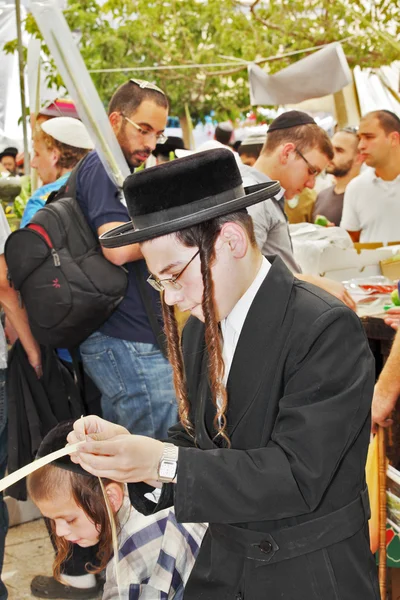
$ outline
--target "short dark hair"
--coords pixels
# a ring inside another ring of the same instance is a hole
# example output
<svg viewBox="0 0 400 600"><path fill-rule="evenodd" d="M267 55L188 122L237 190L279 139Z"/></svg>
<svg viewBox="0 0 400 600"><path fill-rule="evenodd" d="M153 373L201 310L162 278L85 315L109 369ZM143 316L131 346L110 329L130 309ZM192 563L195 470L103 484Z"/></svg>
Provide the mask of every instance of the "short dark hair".
<svg viewBox="0 0 400 600"><path fill-rule="evenodd" d="M376 110L378 111L373 111L361 118L361 122L366 117L370 116L375 117L378 121L380 126L384 131L386 135L388 135L393 132L397 132L400 136L400 119L394 112L387 110Z"/></svg>
<svg viewBox="0 0 400 600"><path fill-rule="evenodd" d="M148 100L154 102L155 104L168 110L169 106L168 98L161 90L159 91L150 87L142 87L129 80L118 88L113 95L109 103L108 112L109 115L114 112L120 112L126 115L130 115L136 111L143 101Z"/></svg>
<svg viewBox="0 0 400 600"><path fill-rule="evenodd" d="M300 152L306 152L310 150L317 149L331 161L334 156L333 146L327 133L322 128L315 124L304 124L288 128L275 130L267 134L267 138L262 150L262 154L270 154L279 146L286 143L293 143Z"/></svg>
<svg viewBox="0 0 400 600"><path fill-rule="evenodd" d="M216 140L222 144L227 145L228 145L232 135L233 129L229 130L230 129L224 129L218 125L217 125L214 136Z"/></svg>

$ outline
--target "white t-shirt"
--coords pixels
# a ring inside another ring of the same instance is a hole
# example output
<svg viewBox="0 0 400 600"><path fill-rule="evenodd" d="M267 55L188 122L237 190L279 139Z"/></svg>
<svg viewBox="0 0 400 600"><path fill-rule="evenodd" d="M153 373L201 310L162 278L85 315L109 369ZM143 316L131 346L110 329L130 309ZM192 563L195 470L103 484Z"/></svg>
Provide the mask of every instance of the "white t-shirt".
<svg viewBox="0 0 400 600"><path fill-rule="evenodd" d="M368 168L349 183L345 191L342 218L340 226L348 231L360 231L360 242L381 242L400 241L400 174L394 181L385 181L376 176L375 172L372 168Z"/></svg>

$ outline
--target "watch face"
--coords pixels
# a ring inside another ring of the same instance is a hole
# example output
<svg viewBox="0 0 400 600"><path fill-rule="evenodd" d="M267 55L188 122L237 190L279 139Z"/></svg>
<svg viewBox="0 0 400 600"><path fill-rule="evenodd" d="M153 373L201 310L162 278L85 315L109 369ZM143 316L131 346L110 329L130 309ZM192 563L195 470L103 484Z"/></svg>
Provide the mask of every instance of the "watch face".
<svg viewBox="0 0 400 600"><path fill-rule="evenodd" d="M167 478L172 480L175 476L177 467L177 465L176 461L172 461L164 460L161 463L159 471L159 476L163 478Z"/></svg>

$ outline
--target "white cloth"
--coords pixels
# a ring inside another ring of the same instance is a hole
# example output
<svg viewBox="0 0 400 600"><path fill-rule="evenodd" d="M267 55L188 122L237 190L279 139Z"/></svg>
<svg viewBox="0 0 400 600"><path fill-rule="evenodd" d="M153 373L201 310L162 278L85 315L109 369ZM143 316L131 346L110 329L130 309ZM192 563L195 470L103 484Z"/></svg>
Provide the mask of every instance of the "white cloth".
<svg viewBox="0 0 400 600"><path fill-rule="evenodd" d="M400 241L400 175L392 181L385 181L378 177L373 169L369 168L349 183L345 191L342 218L340 226L349 231L360 231L360 242L381 242L385 244L390 241Z"/></svg>
<svg viewBox="0 0 400 600"><path fill-rule="evenodd" d="M259 270L254 280L243 296L240 299L226 318L221 321L221 331L223 339L223 357L225 368L223 382L226 385L233 358L241 331L252 303L257 293L270 269L271 265L265 257L262 257L262 262Z"/></svg>

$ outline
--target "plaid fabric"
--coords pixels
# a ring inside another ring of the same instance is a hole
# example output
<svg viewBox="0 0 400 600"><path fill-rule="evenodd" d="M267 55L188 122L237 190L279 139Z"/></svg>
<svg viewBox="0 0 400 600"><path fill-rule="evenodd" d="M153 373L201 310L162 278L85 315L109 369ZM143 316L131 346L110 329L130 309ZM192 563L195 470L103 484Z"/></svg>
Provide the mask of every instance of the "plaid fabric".
<svg viewBox="0 0 400 600"><path fill-rule="evenodd" d="M120 526L118 575L120 584L120 597L118 593L114 558L108 563L106 574L106 582L103 594L103 600L157 600L182 600L184 587L192 569L204 535L207 528L206 524L180 524L176 520L173 508L165 509L154 515L146 516L139 513L131 506L127 496L118 514Z"/></svg>

